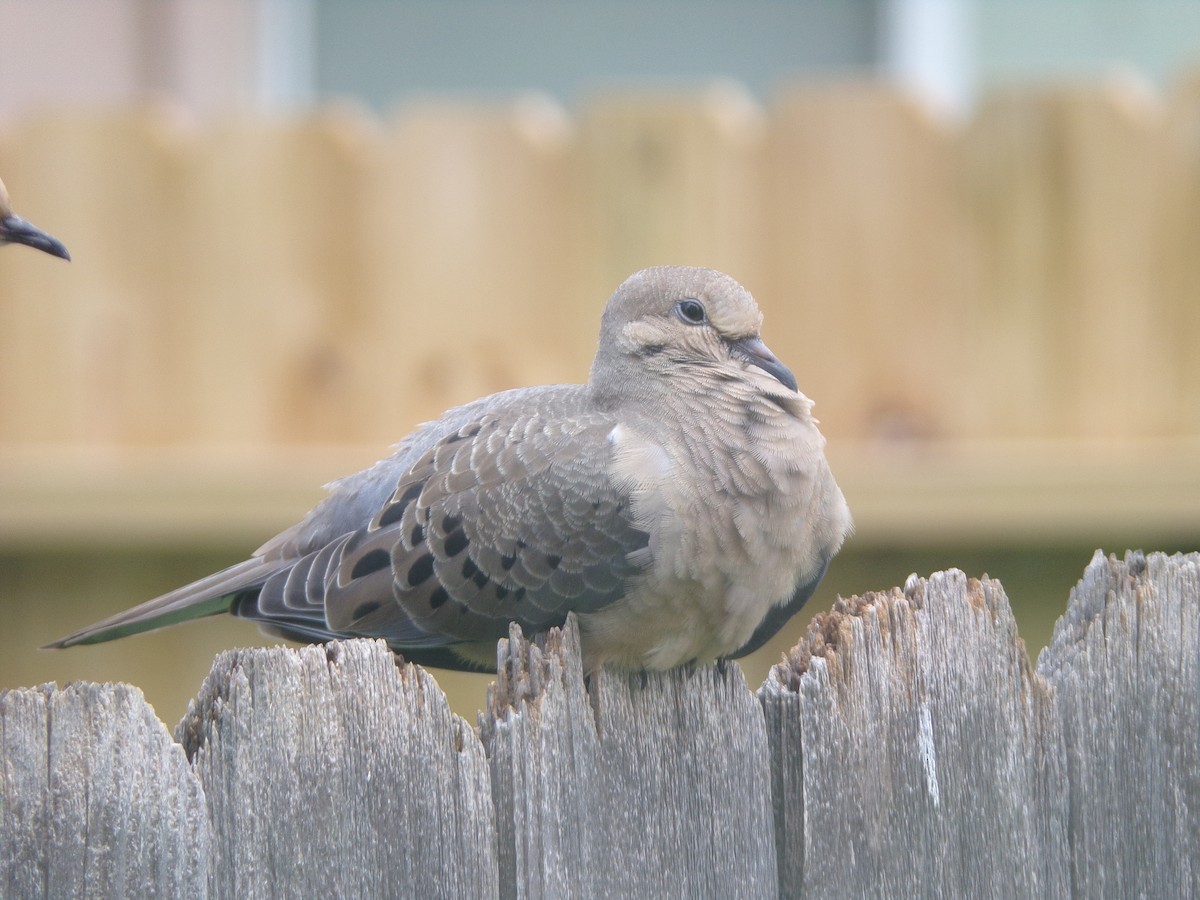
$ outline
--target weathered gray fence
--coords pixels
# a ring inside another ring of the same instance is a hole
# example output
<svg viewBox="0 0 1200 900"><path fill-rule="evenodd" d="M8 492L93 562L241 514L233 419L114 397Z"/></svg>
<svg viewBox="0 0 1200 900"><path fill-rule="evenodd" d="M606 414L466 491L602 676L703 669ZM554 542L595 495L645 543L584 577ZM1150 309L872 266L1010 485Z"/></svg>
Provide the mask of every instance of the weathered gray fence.
<svg viewBox="0 0 1200 900"><path fill-rule="evenodd" d="M11 691L0 697L0 889L5 897L149 896L517 897L1195 896L1200 880L1200 555L1109 558L1096 554L1034 671L999 583L950 570L884 593L839 600L753 695L736 665L638 678L602 673L584 685L573 624L532 645L515 633L500 648L502 668L477 731L451 713L433 678L417 667L397 667L381 643L355 641L299 650L251 650L222 654L173 740L131 686L76 685Z"/></svg>

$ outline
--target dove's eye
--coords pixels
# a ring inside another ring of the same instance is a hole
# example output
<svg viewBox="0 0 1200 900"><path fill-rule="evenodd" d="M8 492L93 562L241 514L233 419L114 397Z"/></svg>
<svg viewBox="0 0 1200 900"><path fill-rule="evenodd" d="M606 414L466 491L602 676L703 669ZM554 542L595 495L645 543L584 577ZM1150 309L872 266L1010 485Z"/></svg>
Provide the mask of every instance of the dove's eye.
<svg viewBox="0 0 1200 900"><path fill-rule="evenodd" d="M677 313L686 323L693 324L704 324L707 320L706 312L702 303L695 299L691 298L687 298L680 301L676 304L676 309Z"/></svg>

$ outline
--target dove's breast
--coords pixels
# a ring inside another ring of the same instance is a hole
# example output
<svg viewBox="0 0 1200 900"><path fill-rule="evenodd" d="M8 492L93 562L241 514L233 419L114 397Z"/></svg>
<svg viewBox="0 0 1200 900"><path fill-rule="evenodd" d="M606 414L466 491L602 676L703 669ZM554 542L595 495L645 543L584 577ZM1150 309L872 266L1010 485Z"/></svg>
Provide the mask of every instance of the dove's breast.
<svg viewBox="0 0 1200 900"><path fill-rule="evenodd" d="M782 409L775 400L746 399L743 405L677 417L684 427L666 434L649 424L620 423L608 434L612 452L610 476L621 492L629 496L632 521L649 535L650 566L630 581L625 596L611 606L581 617L588 667L610 663L629 668L663 669L733 654L746 643L772 607L789 602L799 586L809 583L835 554L850 526L849 512L823 456L824 441L808 411L807 399Z"/></svg>

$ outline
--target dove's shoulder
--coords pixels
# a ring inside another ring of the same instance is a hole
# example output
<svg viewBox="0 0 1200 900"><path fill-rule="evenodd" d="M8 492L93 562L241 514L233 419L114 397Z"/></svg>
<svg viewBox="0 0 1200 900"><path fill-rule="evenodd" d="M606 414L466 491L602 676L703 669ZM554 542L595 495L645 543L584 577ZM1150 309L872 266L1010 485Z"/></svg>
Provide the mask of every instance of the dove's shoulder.
<svg viewBox="0 0 1200 900"><path fill-rule="evenodd" d="M437 419L423 423L392 447L391 454L367 468L329 483L325 487L327 494L302 520L270 540L256 551L256 556L297 558L365 525L389 498L402 478L434 445L472 423L491 416L518 424L536 417L543 421L555 421L568 425L573 421L593 420L585 385L568 384L518 388L486 396L449 410Z"/></svg>

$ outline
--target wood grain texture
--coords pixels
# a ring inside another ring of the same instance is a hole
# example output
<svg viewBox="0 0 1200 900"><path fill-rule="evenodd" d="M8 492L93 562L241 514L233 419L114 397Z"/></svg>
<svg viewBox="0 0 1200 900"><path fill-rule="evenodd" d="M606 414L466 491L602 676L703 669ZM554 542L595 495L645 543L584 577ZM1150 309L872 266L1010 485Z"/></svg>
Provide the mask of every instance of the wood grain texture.
<svg viewBox="0 0 1200 900"><path fill-rule="evenodd" d="M381 897L496 896L496 850L487 765L480 742L461 718L452 715L440 689L426 671L412 666L398 667L383 642L357 641L308 648L234 651L221 656L177 733L203 783L215 834L209 889L211 896Z"/></svg>
<svg viewBox="0 0 1200 900"><path fill-rule="evenodd" d="M1046 687L1032 672L1001 585L953 570L924 579L910 578L905 588L838 601L832 613L817 618L807 637L770 675L759 692L771 737L776 831L782 896L929 896L1062 896L1068 893L1066 777L1063 749Z"/></svg>
<svg viewBox="0 0 1200 900"><path fill-rule="evenodd" d="M887 591L837 600L753 695L735 665L640 676L582 672L574 620L530 643L514 628L499 648L500 672L476 731L450 713L441 690L425 670L397 664L381 642L353 641L306 648L222 653L173 741L136 689L123 685L50 685L0 694L0 892L5 896L473 896L494 897L688 896L881 897L904 896L1191 896L1200 877L1200 555L1127 554L1123 560L1096 554L1034 671L999 583L950 570Z"/></svg>
<svg viewBox="0 0 1200 900"><path fill-rule="evenodd" d="M1053 688L1057 718L1064 738L1070 785L1070 856L1075 896L1194 896L1200 888L1200 704L1200 554L1178 555L1127 553L1123 560L1097 552L1076 589L1049 645L1039 657L1038 671Z"/></svg>
<svg viewBox="0 0 1200 900"><path fill-rule="evenodd" d="M479 727L490 757L498 826L502 894L516 897L774 897L777 893L766 741L762 713L735 666L630 676L601 671L585 686L579 662L578 637L572 617L566 628L531 646L515 629L500 650L500 674Z"/></svg>
<svg viewBox="0 0 1200 900"><path fill-rule="evenodd" d="M203 792L182 751L136 689L127 685L75 684L59 690L54 684L7 692L0 697L0 759L4 768L0 791L0 894L6 897L98 897L203 896L208 876L210 833Z"/></svg>

